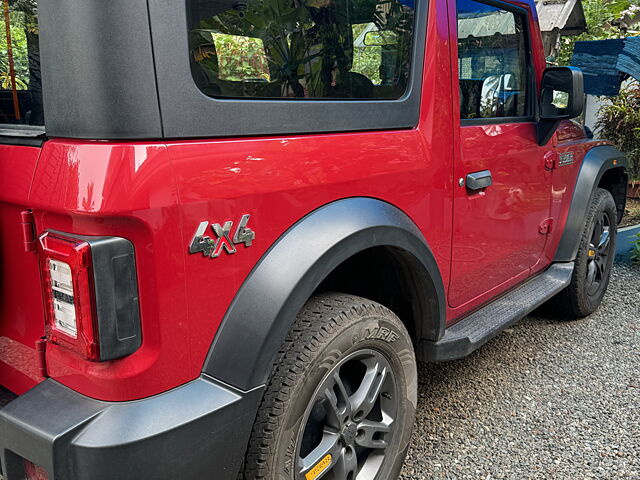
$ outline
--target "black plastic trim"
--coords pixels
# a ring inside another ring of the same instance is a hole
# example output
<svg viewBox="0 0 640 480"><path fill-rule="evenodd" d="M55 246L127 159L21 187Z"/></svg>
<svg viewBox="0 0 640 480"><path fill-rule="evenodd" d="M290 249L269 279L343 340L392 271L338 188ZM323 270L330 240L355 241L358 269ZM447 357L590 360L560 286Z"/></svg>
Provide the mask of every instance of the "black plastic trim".
<svg viewBox="0 0 640 480"><path fill-rule="evenodd" d="M624 154L614 147L606 145L594 147L588 151L583 160L577 179L565 227L559 244L554 257L554 262L567 262L575 260L588 209L595 191L606 171L616 168L626 170L628 161Z"/></svg>
<svg viewBox="0 0 640 480"><path fill-rule="evenodd" d="M0 133L0 145L14 145L34 147L41 147L46 140L44 137L38 136L35 137L31 136L14 135L9 135L4 133Z"/></svg>
<svg viewBox="0 0 640 480"><path fill-rule="evenodd" d="M46 469L51 479L77 480L121 480L164 479L199 480L206 478L221 480L237 480L256 412L263 393L261 388L242 393L204 376L187 384L153 397L131 402L107 402L95 400L75 392L49 378L0 410L0 453L6 480L23 480L22 457Z"/></svg>
<svg viewBox="0 0 640 480"><path fill-rule="evenodd" d="M444 336L436 342L425 340L420 343L419 354L421 360L435 362L448 361L463 358L477 349L564 289L570 283L574 266L573 262L554 264L541 274L525 282L459 321L447 329Z"/></svg>
<svg viewBox="0 0 640 480"><path fill-rule="evenodd" d="M169 138L265 135L411 128L417 125L419 117L426 34L427 0L418 0L416 8L414 42L410 80L405 95L397 100L310 100L300 101L281 99L271 100L210 98L200 91L193 79L189 62L188 25L185 1L149 0L156 66L156 70L165 136Z"/></svg>
<svg viewBox="0 0 640 480"><path fill-rule="evenodd" d="M407 215L394 206L376 199L356 197L333 202L309 214L287 231L268 251L246 279L229 308L217 333L202 371L240 389L247 390L266 382L271 372L274 359L295 317L318 286L333 270L350 257L370 247L389 246L405 250L416 260L415 280L422 289L421 327L422 337L436 340L444 334L445 318L445 293L440 273L432 253L421 232Z"/></svg>
<svg viewBox="0 0 640 480"><path fill-rule="evenodd" d="M568 120L580 116L584 109L584 97L583 74L581 70L575 67L549 67L544 70L541 85L541 91L538 112L539 119L536 125L536 134L538 145L543 146L548 143L558 128L562 120ZM545 87L545 80L549 81L547 75L552 77L553 73L562 70L571 72L571 78L572 82L571 91L571 99L570 103L572 111L560 116L542 117L542 103L545 97L544 95L546 88L552 87Z"/></svg>
<svg viewBox="0 0 640 480"><path fill-rule="evenodd" d="M46 131L49 136L77 138L110 139L161 138L162 132L153 57L147 0L38 0L38 13L40 36L41 63ZM172 18L166 18L164 22L173 22ZM183 2L174 2L183 6Z"/></svg>
<svg viewBox="0 0 640 480"><path fill-rule="evenodd" d="M472 191L480 190L486 188L487 188L493 184L492 175L490 170L484 170L482 171L474 172L466 175L466 179L465 184L467 188Z"/></svg>
<svg viewBox="0 0 640 480"><path fill-rule="evenodd" d="M52 231L68 237L75 238L85 241L90 245L92 258L96 307L100 361L114 360L132 354L140 347L142 340L134 246L129 240L119 237L102 237L78 235Z"/></svg>
<svg viewBox="0 0 640 480"><path fill-rule="evenodd" d="M535 123L535 118L529 115L528 116L502 117L480 118L463 118L460 120L461 126L477 126L488 125L505 124L528 123Z"/></svg>
<svg viewBox="0 0 640 480"><path fill-rule="evenodd" d="M543 146L547 145L550 140L557 130L560 124L560 121L539 120L535 125L536 129L536 139L539 146Z"/></svg>

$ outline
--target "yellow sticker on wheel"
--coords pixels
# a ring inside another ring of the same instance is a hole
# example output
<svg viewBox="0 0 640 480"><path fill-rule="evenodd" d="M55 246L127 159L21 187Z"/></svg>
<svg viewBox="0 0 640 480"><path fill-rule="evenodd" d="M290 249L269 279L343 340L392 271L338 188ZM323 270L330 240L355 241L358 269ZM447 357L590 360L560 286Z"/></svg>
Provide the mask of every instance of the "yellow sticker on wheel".
<svg viewBox="0 0 640 480"><path fill-rule="evenodd" d="M332 458L332 454L327 454L324 458L317 463L310 471L306 473L305 478L307 480L313 480L316 478L325 470L330 466Z"/></svg>

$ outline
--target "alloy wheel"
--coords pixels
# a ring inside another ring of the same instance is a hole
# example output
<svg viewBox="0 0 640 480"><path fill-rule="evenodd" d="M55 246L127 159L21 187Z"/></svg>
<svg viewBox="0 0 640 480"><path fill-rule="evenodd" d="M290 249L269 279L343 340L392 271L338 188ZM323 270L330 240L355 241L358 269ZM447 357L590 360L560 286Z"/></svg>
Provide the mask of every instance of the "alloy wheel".
<svg viewBox="0 0 640 480"><path fill-rule="evenodd" d="M601 284L606 280L607 276L608 261L611 243L610 236L611 223L607 212L602 212L595 222L588 250L587 275L586 284L587 294L591 296L595 295L599 289Z"/></svg>
<svg viewBox="0 0 640 480"><path fill-rule="evenodd" d="M386 452L393 438L394 424L398 411L398 402L396 382L392 368L385 356L377 351L368 349L355 352L346 357L328 372L315 392L306 413L298 438L296 480L351 480L374 479L384 462Z"/></svg>

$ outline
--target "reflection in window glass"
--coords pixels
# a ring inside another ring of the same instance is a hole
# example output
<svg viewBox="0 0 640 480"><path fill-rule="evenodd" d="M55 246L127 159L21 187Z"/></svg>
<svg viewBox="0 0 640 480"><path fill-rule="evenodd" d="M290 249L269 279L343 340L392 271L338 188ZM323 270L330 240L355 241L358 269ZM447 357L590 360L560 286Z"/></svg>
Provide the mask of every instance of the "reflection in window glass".
<svg viewBox="0 0 640 480"><path fill-rule="evenodd" d="M0 24L0 124L27 125L44 125L43 115L39 47L38 41L39 37L36 0L11 0L7 2L3 1L1 5ZM8 18L9 28L7 34L7 21L4 9L7 5L9 12Z"/></svg>
<svg viewBox="0 0 640 480"><path fill-rule="evenodd" d="M189 0L191 67L196 84L209 96L232 97L322 99L393 99L403 96L408 83L414 18L413 0L221 0Z"/></svg>
<svg viewBox="0 0 640 480"><path fill-rule="evenodd" d="M458 45L461 118L489 118L527 116L527 51L523 16L518 14L472 0L458 0L457 5Z"/></svg>
<svg viewBox="0 0 640 480"><path fill-rule="evenodd" d="M353 65L351 71L364 75L375 85L380 85L382 82L381 77L380 66L382 62L382 45L370 44L365 40L378 31L377 30L374 23L367 24L358 24L352 26L352 32L354 40L354 52Z"/></svg>
<svg viewBox="0 0 640 480"><path fill-rule="evenodd" d="M218 72L218 77L223 80L234 81L238 82L245 81L257 81L270 82L270 76L268 63L263 43L261 39L256 38L216 33L211 33L214 47L213 51L217 52Z"/></svg>

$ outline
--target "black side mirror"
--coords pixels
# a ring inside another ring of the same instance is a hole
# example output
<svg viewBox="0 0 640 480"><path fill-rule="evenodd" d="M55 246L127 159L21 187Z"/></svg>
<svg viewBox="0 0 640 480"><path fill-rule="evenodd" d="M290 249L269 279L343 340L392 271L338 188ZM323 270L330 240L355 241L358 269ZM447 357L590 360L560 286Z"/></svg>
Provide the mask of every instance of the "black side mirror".
<svg viewBox="0 0 640 480"><path fill-rule="evenodd" d="M562 120L572 119L581 115L584 108L584 86L582 70L574 67L549 67L543 72L540 95L539 114L537 125L538 144L544 145L548 142Z"/></svg>

